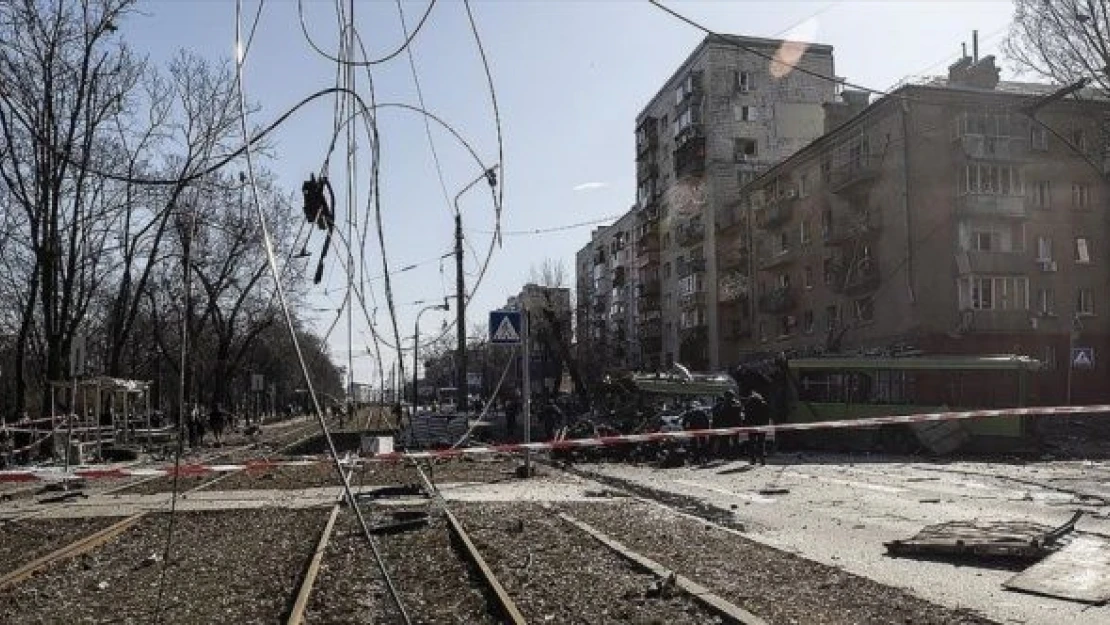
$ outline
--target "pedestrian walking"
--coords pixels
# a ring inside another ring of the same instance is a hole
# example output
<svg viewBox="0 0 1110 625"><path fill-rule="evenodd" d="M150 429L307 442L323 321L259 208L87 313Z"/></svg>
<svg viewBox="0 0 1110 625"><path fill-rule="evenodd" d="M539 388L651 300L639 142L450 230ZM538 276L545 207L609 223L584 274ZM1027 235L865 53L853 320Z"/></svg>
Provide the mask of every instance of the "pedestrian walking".
<svg viewBox="0 0 1110 625"><path fill-rule="evenodd" d="M749 386L746 394L741 401L743 408L744 421L746 426L765 426L770 424L770 408L764 397ZM749 459L751 465L759 464L766 465L766 444L767 434L763 432L753 432L748 435Z"/></svg>
<svg viewBox="0 0 1110 625"><path fill-rule="evenodd" d="M220 403L216 403L209 417L209 426L213 433L216 446L222 446L222 438L227 422L227 415L224 411Z"/></svg>

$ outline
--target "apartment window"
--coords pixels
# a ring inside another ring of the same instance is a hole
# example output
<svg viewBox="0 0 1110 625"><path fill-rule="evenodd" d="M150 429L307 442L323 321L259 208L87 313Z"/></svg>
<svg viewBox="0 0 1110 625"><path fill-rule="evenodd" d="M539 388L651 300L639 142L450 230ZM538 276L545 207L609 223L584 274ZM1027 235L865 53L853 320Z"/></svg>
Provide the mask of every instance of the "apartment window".
<svg viewBox="0 0 1110 625"><path fill-rule="evenodd" d="M1034 182L1032 197L1034 207L1045 209L1051 208L1051 182L1046 180Z"/></svg>
<svg viewBox="0 0 1110 625"><path fill-rule="evenodd" d="M740 70L742 71L736 71L735 76L736 90L739 92L748 92L751 90L752 84L751 76L749 72Z"/></svg>
<svg viewBox="0 0 1110 625"><path fill-rule="evenodd" d="M1037 291L1036 311L1043 316L1049 316L1054 314L1055 304L1054 290L1050 288L1039 288Z"/></svg>
<svg viewBox="0 0 1110 625"><path fill-rule="evenodd" d="M734 161L739 162L744 162L756 158L757 154L757 145L756 140L748 138L734 138Z"/></svg>
<svg viewBox="0 0 1110 625"><path fill-rule="evenodd" d="M752 170L740 170L738 173L738 182L740 187L743 187L750 183L754 180L756 176L756 172Z"/></svg>
<svg viewBox="0 0 1110 625"><path fill-rule="evenodd" d="M789 251L789 237L787 232L781 232L779 238L779 249L780 253L785 253Z"/></svg>
<svg viewBox="0 0 1110 625"><path fill-rule="evenodd" d="M986 162L973 162L966 165L960 183L962 193L1001 195L1023 195L1023 186L1019 168L1011 165Z"/></svg>
<svg viewBox="0 0 1110 625"><path fill-rule="evenodd" d="M1085 134L1082 129L1076 129L1072 131L1070 139L1073 147L1080 151L1086 151L1087 148Z"/></svg>
<svg viewBox="0 0 1110 625"><path fill-rule="evenodd" d="M814 334L815 325L814 314L812 310L806 310L803 314L803 330L805 334Z"/></svg>
<svg viewBox="0 0 1110 625"><path fill-rule="evenodd" d="M814 287L813 276L813 270L811 266L808 265L804 267L803 274L803 285L805 289L811 289Z"/></svg>
<svg viewBox="0 0 1110 625"><path fill-rule="evenodd" d="M758 330L759 338L760 342L766 342L768 337L767 338L766 322L761 320L758 324Z"/></svg>
<svg viewBox="0 0 1110 625"><path fill-rule="evenodd" d="M665 262L663 268L663 277L666 279L670 279L672 272L672 267L670 262Z"/></svg>
<svg viewBox="0 0 1110 625"><path fill-rule="evenodd" d="M778 276L778 287L781 288L786 289L790 287L790 277L788 273L783 273Z"/></svg>
<svg viewBox="0 0 1110 625"><path fill-rule="evenodd" d="M758 115L756 107L748 105L738 105L735 110L736 112L736 121L749 122L757 121L757 117Z"/></svg>
<svg viewBox="0 0 1110 625"><path fill-rule="evenodd" d="M1089 185L1081 183L1074 183L1072 186L1072 207L1078 209L1088 208L1090 199L1090 189Z"/></svg>
<svg viewBox="0 0 1110 625"><path fill-rule="evenodd" d="M1052 241L1050 237L1046 236L1038 236L1037 243L1037 261L1050 261L1052 258Z"/></svg>
<svg viewBox="0 0 1110 625"><path fill-rule="evenodd" d="M830 179L831 174L832 164L831 156L826 156L822 158L820 167L821 171L821 178L824 183L828 183Z"/></svg>
<svg viewBox="0 0 1110 625"><path fill-rule="evenodd" d="M670 232L666 232L663 236L662 241L662 247L667 250L671 244L671 236Z"/></svg>
<svg viewBox="0 0 1110 625"><path fill-rule="evenodd" d="M1032 149L1039 150L1047 150L1048 146L1048 137L1046 128L1034 121L1030 126L1030 137Z"/></svg>
<svg viewBox="0 0 1110 625"><path fill-rule="evenodd" d="M826 285L831 285L834 281L834 264L832 259L828 258L823 260L823 283Z"/></svg>
<svg viewBox="0 0 1110 625"><path fill-rule="evenodd" d="M832 233L833 223L833 218L831 210L826 209L821 212L821 233L823 239L828 239Z"/></svg>
<svg viewBox="0 0 1110 625"><path fill-rule="evenodd" d="M971 239L972 248L974 251L985 252L1000 251L999 233L992 231L973 231Z"/></svg>
<svg viewBox="0 0 1110 625"><path fill-rule="evenodd" d="M983 310L1028 310L1028 279L1023 276L1004 277L976 276L966 277L959 280L959 288L960 304L962 309Z"/></svg>
<svg viewBox="0 0 1110 625"><path fill-rule="evenodd" d="M803 218L800 222L799 226L800 242L803 245L808 244L810 240L810 222L808 218Z"/></svg>
<svg viewBox="0 0 1110 625"><path fill-rule="evenodd" d="M1092 290L1089 288L1082 287L1077 290L1076 310L1076 314L1086 316L1094 315L1093 296Z"/></svg>
<svg viewBox="0 0 1110 625"><path fill-rule="evenodd" d="M839 315L837 305L830 305L825 308L826 329L830 331L835 329L839 323Z"/></svg>
<svg viewBox="0 0 1110 625"><path fill-rule="evenodd" d="M1077 264L1089 264L1090 262L1089 243L1087 237L1078 237L1075 239L1076 261Z"/></svg>
<svg viewBox="0 0 1110 625"><path fill-rule="evenodd" d="M857 321L865 323L874 320L874 301L871 297L855 300L855 317Z"/></svg>
<svg viewBox="0 0 1110 625"><path fill-rule="evenodd" d="M779 336L782 337L789 336L793 332L795 325L795 318L791 315L785 315L780 317L778 321L779 329Z"/></svg>
<svg viewBox="0 0 1110 625"><path fill-rule="evenodd" d="M803 198L808 197L810 186L810 173L807 171L800 174L798 188L799 196Z"/></svg>

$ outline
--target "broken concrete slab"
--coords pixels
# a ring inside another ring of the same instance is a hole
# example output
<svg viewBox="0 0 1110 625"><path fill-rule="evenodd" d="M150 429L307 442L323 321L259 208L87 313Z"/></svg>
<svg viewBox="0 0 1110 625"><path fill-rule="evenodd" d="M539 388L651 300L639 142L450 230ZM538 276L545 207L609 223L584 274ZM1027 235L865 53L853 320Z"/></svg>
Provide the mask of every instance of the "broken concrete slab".
<svg viewBox="0 0 1110 625"><path fill-rule="evenodd" d="M1045 559L1006 581L1003 586L1008 589L1093 604L1103 604L1110 600L1110 541L1100 536L1082 534L1075 537L1065 546Z"/></svg>

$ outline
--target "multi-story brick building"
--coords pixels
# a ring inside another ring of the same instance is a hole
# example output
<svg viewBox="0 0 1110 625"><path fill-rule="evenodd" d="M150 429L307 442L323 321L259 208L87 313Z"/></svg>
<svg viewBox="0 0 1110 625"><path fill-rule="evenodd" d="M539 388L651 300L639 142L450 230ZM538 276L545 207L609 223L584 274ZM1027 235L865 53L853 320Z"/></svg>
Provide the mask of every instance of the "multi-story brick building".
<svg viewBox="0 0 1110 625"><path fill-rule="evenodd" d="M1105 398L1110 307L1105 295L1110 278L1110 240L1107 236L1107 182L1101 169L1106 145L1105 124L1110 105L1104 100L1044 99L1055 87L1000 81L993 57L963 59L951 67L948 78L899 88L845 121L834 104L828 117L840 125L756 179L741 193L751 208L751 246L733 245L720 250L721 264L726 254L751 248L757 296L748 312L755 320L755 334L722 361L756 350L810 352L913 346L930 353L1023 353L1043 360L1050 369L1041 380L1041 401L1092 401ZM1072 348L1094 348L1095 368L1071 370ZM744 313L730 308L723 323L742 323Z"/></svg>
<svg viewBox="0 0 1110 625"><path fill-rule="evenodd" d="M636 218L634 211L629 211L613 224L593 231L590 243L579 251L576 258L576 339L579 365L583 368L583 375L596 379L608 368L640 368L640 344L644 337L638 335L635 323L637 311L636 287L634 278L636 254L634 247Z"/></svg>
<svg viewBox="0 0 1110 625"><path fill-rule="evenodd" d="M579 254L579 343L602 341L596 334L610 318L616 321L604 330L610 343L620 346L607 366L631 365L646 369L664 368L677 361L698 369L713 369L721 366L721 343L737 338L737 327L719 333L718 308L722 287L727 293L727 306L733 306L744 284L734 261L725 273L717 267L718 230L733 230L739 213L739 187L763 170L809 143L823 132L823 104L834 100L834 69L831 46L787 44L779 40L730 36L706 38L671 76L636 118L637 203L615 226L595 232L592 241ZM608 287L598 280L597 266L614 261L598 252L599 245L612 245L610 232L633 235L625 248L633 255L624 281L634 301L621 308L599 299ZM787 48L799 57L790 65L770 60ZM599 301L583 302L584 288L592 280L591 297ZM585 259L598 261L588 268ZM612 333L622 328L624 338ZM813 73L797 72L797 66ZM607 359L610 354L594 351Z"/></svg>

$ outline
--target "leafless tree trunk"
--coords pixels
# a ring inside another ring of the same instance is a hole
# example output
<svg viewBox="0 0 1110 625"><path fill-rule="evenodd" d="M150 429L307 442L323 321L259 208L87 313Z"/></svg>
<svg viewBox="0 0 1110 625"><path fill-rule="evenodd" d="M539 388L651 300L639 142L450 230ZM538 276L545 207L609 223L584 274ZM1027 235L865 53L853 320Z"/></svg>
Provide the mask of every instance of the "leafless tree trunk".
<svg viewBox="0 0 1110 625"><path fill-rule="evenodd" d="M1015 16L1005 47L1007 54L1019 64L1021 69L1059 84L1069 84L1085 77L1094 80L1104 92L1110 93L1110 5L1106 0L1015 0Z"/></svg>

